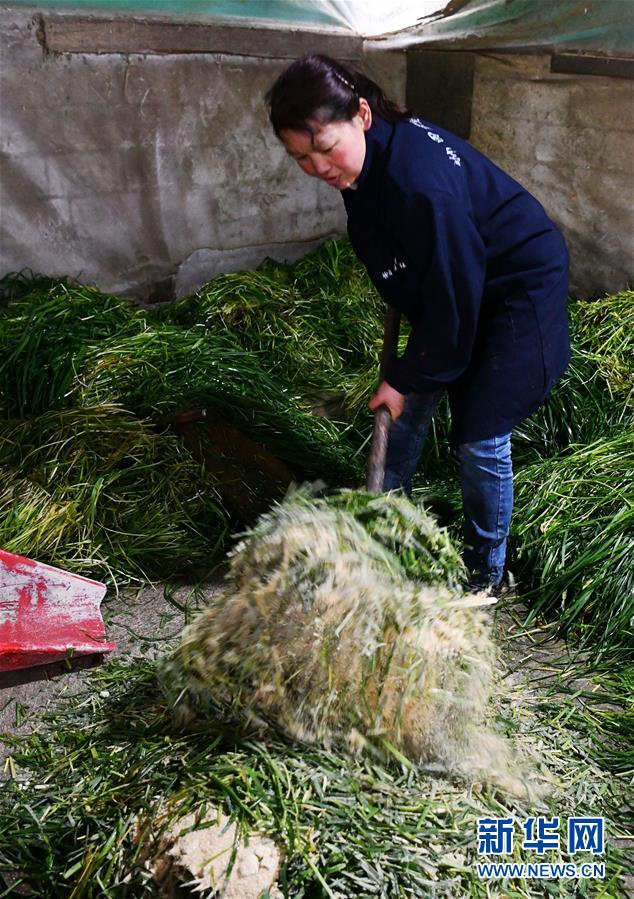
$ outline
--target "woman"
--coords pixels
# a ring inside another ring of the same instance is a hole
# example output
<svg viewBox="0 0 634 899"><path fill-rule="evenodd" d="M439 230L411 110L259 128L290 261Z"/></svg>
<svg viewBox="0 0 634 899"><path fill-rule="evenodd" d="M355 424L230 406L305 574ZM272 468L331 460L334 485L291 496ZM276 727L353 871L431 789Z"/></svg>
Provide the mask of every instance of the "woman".
<svg viewBox="0 0 634 899"><path fill-rule="evenodd" d="M410 489L434 410L447 390L452 414L452 442L458 453L464 513L465 560L473 587L499 592L504 577L506 548L513 501L510 430L541 404L567 365L570 353L567 320L568 258L564 239L534 197L465 141L415 117L388 99L377 84L357 71L326 56L316 55L298 59L281 75L267 95L273 129L303 171L342 191L351 243L383 299L406 314L413 329L403 356L393 361L369 404L372 410L385 403L392 416L384 489Z"/></svg>

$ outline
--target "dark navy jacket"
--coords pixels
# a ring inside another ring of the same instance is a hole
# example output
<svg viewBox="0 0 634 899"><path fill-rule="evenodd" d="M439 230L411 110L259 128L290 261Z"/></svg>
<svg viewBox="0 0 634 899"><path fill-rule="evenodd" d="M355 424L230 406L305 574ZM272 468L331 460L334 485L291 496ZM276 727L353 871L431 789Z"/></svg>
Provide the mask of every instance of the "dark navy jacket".
<svg viewBox="0 0 634 899"><path fill-rule="evenodd" d="M382 297L405 314L413 329L404 355L388 367L386 380L401 393L431 393L447 387L451 401L454 443L465 443L506 433L541 405L555 380L563 373L570 355L566 306L568 282L568 255L562 236L536 199L471 145L448 132L415 118L393 125L376 116L366 135L366 156L357 188L343 191L351 243Z"/></svg>

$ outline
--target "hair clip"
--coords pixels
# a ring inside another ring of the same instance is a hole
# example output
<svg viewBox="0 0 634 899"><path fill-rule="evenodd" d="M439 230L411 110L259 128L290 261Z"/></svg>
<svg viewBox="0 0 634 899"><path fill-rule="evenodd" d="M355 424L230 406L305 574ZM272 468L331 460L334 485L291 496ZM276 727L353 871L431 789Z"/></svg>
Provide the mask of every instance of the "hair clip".
<svg viewBox="0 0 634 899"><path fill-rule="evenodd" d="M332 71L336 78L348 87L351 91L356 92L356 87L352 84L338 72L332 68Z"/></svg>

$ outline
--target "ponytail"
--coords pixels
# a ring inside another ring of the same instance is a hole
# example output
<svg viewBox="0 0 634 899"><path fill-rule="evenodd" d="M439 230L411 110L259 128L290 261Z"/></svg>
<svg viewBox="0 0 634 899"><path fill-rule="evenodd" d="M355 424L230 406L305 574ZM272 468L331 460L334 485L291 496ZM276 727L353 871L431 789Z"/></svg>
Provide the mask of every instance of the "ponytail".
<svg viewBox="0 0 634 899"><path fill-rule="evenodd" d="M390 122L398 122L411 116L408 110L388 98L379 85L355 68L343 64L327 56L319 54L301 57L290 65L277 79L265 98L270 110L270 120L277 137L283 129L307 131L312 134L311 120L323 124L335 121L350 121L357 114L361 96L367 101L373 113Z"/></svg>

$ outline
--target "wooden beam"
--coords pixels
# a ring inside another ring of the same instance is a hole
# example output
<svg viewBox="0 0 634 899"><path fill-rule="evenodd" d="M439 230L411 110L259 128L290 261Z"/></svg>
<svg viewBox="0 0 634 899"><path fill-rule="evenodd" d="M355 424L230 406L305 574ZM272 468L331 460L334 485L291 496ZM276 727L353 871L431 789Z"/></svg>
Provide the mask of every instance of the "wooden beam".
<svg viewBox="0 0 634 899"><path fill-rule="evenodd" d="M46 14L39 17L38 39L47 52L89 54L224 54L279 59L293 59L308 53L325 53L344 60L361 60L363 42L362 37L316 29L303 29L257 24L205 24L198 22L177 22L173 19L140 19L128 16L102 17Z"/></svg>
<svg viewBox="0 0 634 899"><path fill-rule="evenodd" d="M592 55L580 53L561 53L552 55L550 72L626 78L634 79L634 58Z"/></svg>

